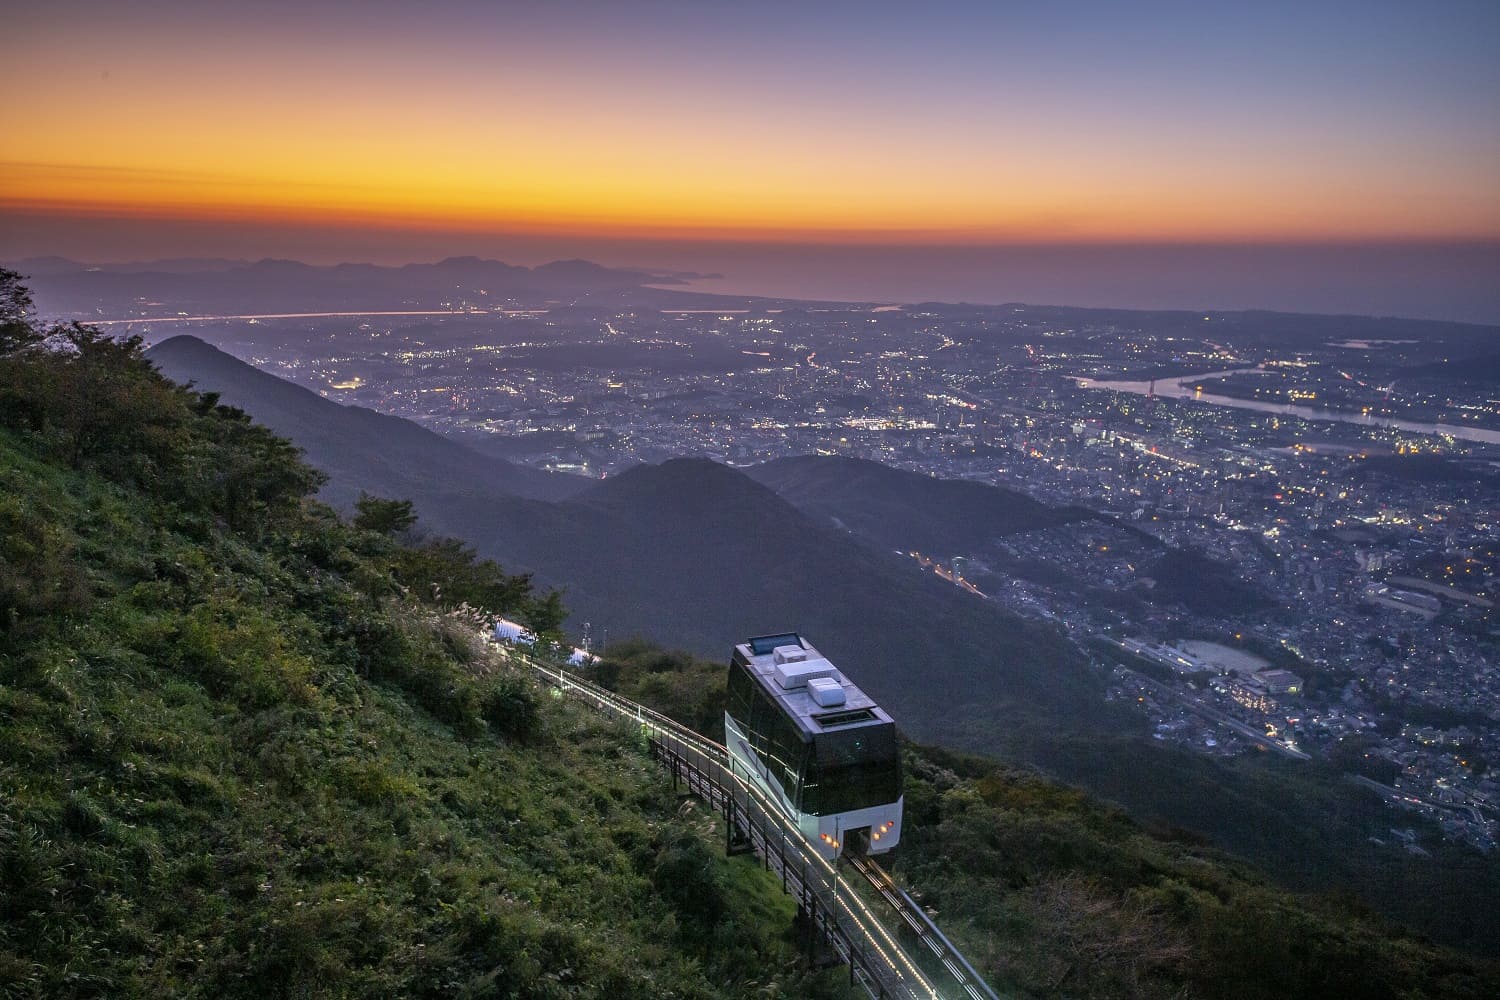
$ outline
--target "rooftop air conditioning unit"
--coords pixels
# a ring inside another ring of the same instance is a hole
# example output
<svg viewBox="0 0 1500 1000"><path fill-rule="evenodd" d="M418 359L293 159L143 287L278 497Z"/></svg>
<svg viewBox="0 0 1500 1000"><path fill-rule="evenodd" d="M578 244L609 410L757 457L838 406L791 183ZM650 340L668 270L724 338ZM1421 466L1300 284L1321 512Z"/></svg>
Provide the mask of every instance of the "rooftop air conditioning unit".
<svg viewBox="0 0 1500 1000"><path fill-rule="evenodd" d="M807 649L795 645L778 646L773 652L773 662L778 665L797 662L804 662L810 657Z"/></svg>
<svg viewBox="0 0 1500 1000"><path fill-rule="evenodd" d="M821 707L830 708L844 705L846 701L846 695L843 686L836 679L829 677L819 677L807 680L807 688L814 701Z"/></svg>
<svg viewBox="0 0 1500 1000"><path fill-rule="evenodd" d="M788 690L803 687L814 678L834 678L837 671L827 659L817 658L803 661L779 664L774 667L775 678L782 689Z"/></svg>

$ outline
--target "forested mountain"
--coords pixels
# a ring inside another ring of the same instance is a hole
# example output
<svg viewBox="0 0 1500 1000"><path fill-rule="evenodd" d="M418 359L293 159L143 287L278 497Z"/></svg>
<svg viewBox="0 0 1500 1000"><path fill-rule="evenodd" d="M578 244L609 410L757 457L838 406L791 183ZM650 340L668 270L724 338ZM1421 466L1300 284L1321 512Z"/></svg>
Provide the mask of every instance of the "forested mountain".
<svg viewBox="0 0 1500 1000"><path fill-rule="evenodd" d="M1221 763L1147 740L1136 716L1102 700L1102 675L1055 630L966 595L883 545L857 537L824 516L806 513L741 472L704 460L677 460L630 470L557 502L529 499L475 487L467 457L408 484L423 527L463 537L481 553L564 591L575 635L586 621L597 638L648 635L717 659L737 637L797 627L839 662L848 666L914 737L1031 766L1119 803L1143 820L1190 830L1272 870L1283 883L1299 887L1343 886L1383 911L1437 936L1479 947L1500 945L1500 918L1491 904L1500 888L1500 868L1492 860L1433 836L1423 841L1433 858L1416 858L1397 845L1381 846L1392 820L1378 796L1345 782L1333 764L1248 758ZM870 473L898 484L898 503L873 510L868 524L897 528L919 516L930 490L946 495L951 485L911 484L904 473ZM357 448L333 472L349 497L387 473L373 454L367 481ZM1004 526L1022 518L1054 516L1001 495L985 523ZM221 381L240 379L253 392L264 383L217 351ZM285 424L280 429L298 443L318 441L323 428ZM239 398L253 415L259 404L249 391Z"/></svg>
<svg viewBox="0 0 1500 1000"><path fill-rule="evenodd" d="M561 620L556 598L455 542L412 531L421 512L402 500L365 498L345 517L311 498L322 478L289 444L217 399L174 386L151 369L136 341L112 341L84 328L36 330L14 306L0 320L0 992L7 997L198 996L849 997L842 972L811 973L794 951L790 902L753 860L722 857L722 833L701 809L677 801L631 731L543 696L476 642L485 607L554 634ZM907 853L897 864L994 982L1015 995L1117 997L1472 997L1496 992L1495 968L1383 927L1345 900L1292 897L1178 830L1147 831L1117 811L1032 775L947 751L909 749ZM721 524L784 507L728 470L694 461L641 470L561 504L515 503L603 523L704 481ZM634 643L614 644L599 677L709 730L720 707L722 668ZM610 568L646 582L661 556L645 538L634 561ZM685 498L659 516L716 523ZM791 541L811 542L812 523L792 519Z"/></svg>

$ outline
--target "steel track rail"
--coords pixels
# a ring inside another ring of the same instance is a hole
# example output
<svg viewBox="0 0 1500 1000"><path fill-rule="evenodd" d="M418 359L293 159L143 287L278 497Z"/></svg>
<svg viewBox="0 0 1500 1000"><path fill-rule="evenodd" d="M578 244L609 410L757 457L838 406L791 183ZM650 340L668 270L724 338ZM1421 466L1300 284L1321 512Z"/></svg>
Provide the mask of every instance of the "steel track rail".
<svg viewBox="0 0 1500 1000"><path fill-rule="evenodd" d="M849 857L851 864L862 874L875 890L940 961L967 996L975 1000L1000 1000L999 996L987 985L966 959L941 931L925 910L874 860L851 853Z"/></svg>

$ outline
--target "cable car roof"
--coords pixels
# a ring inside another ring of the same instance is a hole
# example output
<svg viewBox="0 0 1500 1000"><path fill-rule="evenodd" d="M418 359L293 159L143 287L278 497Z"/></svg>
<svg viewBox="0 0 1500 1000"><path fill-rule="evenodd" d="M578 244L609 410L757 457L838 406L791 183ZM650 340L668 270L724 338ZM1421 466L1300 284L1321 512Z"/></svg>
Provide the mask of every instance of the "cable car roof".
<svg viewBox="0 0 1500 1000"><path fill-rule="evenodd" d="M796 721L804 735L814 736L820 733L846 730L862 726L892 723L890 716L800 635L787 633L753 638L736 646L736 660L748 664L750 673L787 715ZM835 681L842 692L842 704L819 703L818 687L828 688L827 681Z"/></svg>

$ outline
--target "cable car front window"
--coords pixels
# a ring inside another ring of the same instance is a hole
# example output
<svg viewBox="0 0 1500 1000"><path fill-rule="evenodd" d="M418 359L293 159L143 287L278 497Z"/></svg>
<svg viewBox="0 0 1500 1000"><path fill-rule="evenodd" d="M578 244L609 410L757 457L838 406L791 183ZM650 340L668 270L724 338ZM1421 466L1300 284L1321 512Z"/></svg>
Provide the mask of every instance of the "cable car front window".
<svg viewBox="0 0 1500 1000"><path fill-rule="evenodd" d="M851 811L896 801L901 795L900 762L894 724L858 728L842 732L817 734L814 739L814 757L804 792L802 809L817 816Z"/></svg>

